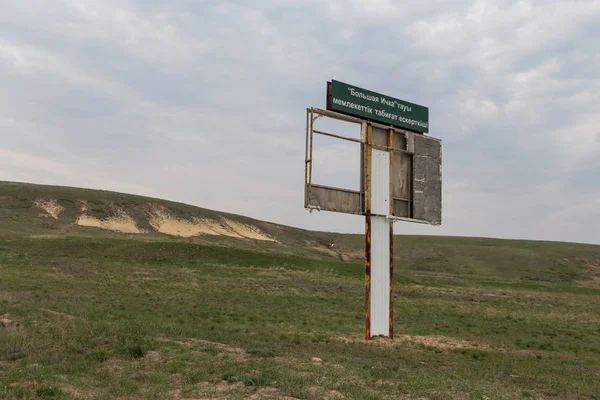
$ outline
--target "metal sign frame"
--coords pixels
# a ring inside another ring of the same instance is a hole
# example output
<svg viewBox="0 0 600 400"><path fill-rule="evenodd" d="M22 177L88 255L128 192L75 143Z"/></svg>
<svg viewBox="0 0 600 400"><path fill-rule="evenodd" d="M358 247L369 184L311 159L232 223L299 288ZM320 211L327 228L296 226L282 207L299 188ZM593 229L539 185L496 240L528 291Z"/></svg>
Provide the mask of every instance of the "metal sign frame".
<svg viewBox="0 0 600 400"><path fill-rule="evenodd" d="M393 223L399 221L441 225L441 140L389 125L385 125L340 113L310 107L306 111L305 186L304 207L310 211L324 210L365 216L365 310L364 333L367 340L375 336L393 337ZM361 146L360 191L314 184L312 180L313 164L313 139L315 134L357 143ZM360 125L360 140L314 129L314 122L321 117L327 117ZM398 196L398 171L402 172L404 181L399 184L406 197ZM419 208L424 218L415 218L415 208ZM404 210L408 217L397 216L399 210ZM401 165L397 169L393 160L399 160Z"/></svg>
<svg viewBox="0 0 600 400"><path fill-rule="evenodd" d="M419 143L424 141L438 144L440 151L440 164L437 166L440 184L438 189L440 201L438 215L428 219L415 217L415 202L419 200L414 198L423 195L423 190L413 188L412 184L421 187L426 182L425 178L411 176L408 182L411 186L407 197L392 196L394 185L394 179L390 179L390 186L391 208L388 214L372 214L383 216L392 220L434 225L441 225L441 140L430 136L426 136L390 125L386 125L331 111L317 108L307 108L306 113L305 181L304 207L309 210L329 211L361 215L369 214L367 190L370 183L370 175L367 171L369 164L366 158L371 149L386 151L392 155L390 164L393 169L396 154L404 154L410 158L410 174L417 175L412 172L415 168L419 171L426 169L422 160L431 159L427 154L419 154L415 152L415 142ZM313 159L313 138L315 134L348 141L360 144L361 148L361 182L359 191L316 184L312 181ZM326 117L357 124L361 126L361 135L360 139L348 137L314 129L314 122L322 117ZM405 203L408 216L398 216L397 207L399 203ZM406 141L404 149L393 143L400 138ZM380 133L386 131L385 137L379 134L379 140L373 140L373 131ZM435 167L426 166L435 171ZM436 158L431 163L435 165ZM394 176L391 170L389 176ZM367 133L369 127L371 135Z"/></svg>

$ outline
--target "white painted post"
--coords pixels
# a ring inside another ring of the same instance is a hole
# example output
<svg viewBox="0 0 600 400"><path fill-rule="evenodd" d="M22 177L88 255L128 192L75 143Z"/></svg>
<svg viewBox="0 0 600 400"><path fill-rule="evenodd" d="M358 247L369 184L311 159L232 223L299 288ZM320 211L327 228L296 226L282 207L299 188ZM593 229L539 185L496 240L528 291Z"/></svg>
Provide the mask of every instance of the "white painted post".
<svg viewBox="0 0 600 400"><path fill-rule="evenodd" d="M376 215L371 216L370 242L371 246L370 257L370 336L381 336L390 337L390 250L390 220L384 216L389 215L390 205L390 152L372 148L371 161L371 213Z"/></svg>

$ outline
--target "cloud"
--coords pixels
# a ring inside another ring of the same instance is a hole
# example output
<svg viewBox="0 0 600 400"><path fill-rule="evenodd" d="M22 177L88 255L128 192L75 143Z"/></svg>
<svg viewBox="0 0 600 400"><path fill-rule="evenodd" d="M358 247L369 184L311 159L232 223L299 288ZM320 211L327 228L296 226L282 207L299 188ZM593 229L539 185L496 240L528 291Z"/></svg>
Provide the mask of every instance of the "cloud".
<svg viewBox="0 0 600 400"><path fill-rule="evenodd" d="M554 239L600 243L598 207L600 162L600 62L596 40L599 35L600 1L471 1L419 2L312 0L263 1L259 6L240 1L213 2L103 1L68 0L52 2L3 2L0 11L0 178L128 191L182 201L305 228L362 232L362 218L329 213L307 213L303 208L305 108L311 106L324 107L325 81L334 78L430 107L431 135L444 139L444 226L436 228L401 223L396 232ZM326 179L352 186L358 181L356 152L337 143L324 144L318 149Z"/></svg>

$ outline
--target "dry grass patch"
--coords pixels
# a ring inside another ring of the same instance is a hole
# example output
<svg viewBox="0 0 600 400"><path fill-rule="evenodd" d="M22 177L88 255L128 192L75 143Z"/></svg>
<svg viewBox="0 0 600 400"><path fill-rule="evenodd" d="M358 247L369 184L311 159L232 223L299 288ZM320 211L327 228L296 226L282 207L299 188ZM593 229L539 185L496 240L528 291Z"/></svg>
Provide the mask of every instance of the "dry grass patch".
<svg viewBox="0 0 600 400"><path fill-rule="evenodd" d="M229 382L223 381L218 383L203 382L196 384L194 389L189 393L184 394L181 389L172 390L169 394L169 398L177 400L225 400L235 398L241 398L249 400L300 400L294 397L284 396L277 388L271 387L248 388L242 382Z"/></svg>
<svg viewBox="0 0 600 400"><path fill-rule="evenodd" d="M26 331L20 323L10 319L8 315L5 315L0 318L0 361L14 361L26 357L27 337Z"/></svg>
<svg viewBox="0 0 600 400"><path fill-rule="evenodd" d="M474 343L467 341L439 335L413 335L404 334L400 335L395 335L393 339L381 337L375 337L370 340L365 340L362 336L356 335L341 335L336 338L346 343L362 343L366 345L385 347L394 347L402 343L415 343L430 347L434 347L442 349L472 349L485 350L490 349L489 345L478 343Z"/></svg>
<svg viewBox="0 0 600 400"><path fill-rule="evenodd" d="M600 260L595 260L587 265L591 273L594 278L600 279Z"/></svg>
<svg viewBox="0 0 600 400"><path fill-rule="evenodd" d="M237 361L246 361L249 357L248 353L243 349L227 345L222 343L209 341L208 340L198 339L193 338L185 340L176 340L172 338L162 337L156 339L156 341L161 342L168 342L177 344L188 348L192 348L196 346L205 346L214 348L233 355Z"/></svg>
<svg viewBox="0 0 600 400"><path fill-rule="evenodd" d="M65 313L60 312L44 308L40 308L40 310L53 315L62 317L66 318L70 320L76 319L80 319L78 317Z"/></svg>
<svg viewBox="0 0 600 400"><path fill-rule="evenodd" d="M342 393L337 390L329 390L316 386L309 386L308 391L312 397L328 400L342 400L346 398Z"/></svg>
<svg viewBox="0 0 600 400"><path fill-rule="evenodd" d="M260 387L255 390L254 393L248 394L245 398L249 400L273 400L277 399L284 400L299 400L298 398L286 396L281 395L281 393L277 388L269 387Z"/></svg>
<svg viewBox="0 0 600 400"><path fill-rule="evenodd" d="M14 303L18 301L18 296L14 292L10 292L2 290L0 290L0 302Z"/></svg>
<svg viewBox="0 0 600 400"><path fill-rule="evenodd" d="M416 343L431 347L446 349L488 349L488 345L478 344L474 344L470 342L445 336L429 336L407 335L397 335L394 339L394 341Z"/></svg>
<svg viewBox="0 0 600 400"><path fill-rule="evenodd" d="M11 329L22 329L23 326L18 322L14 321L10 319L8 314L6 314L0 317L0 328Z"/></svg>

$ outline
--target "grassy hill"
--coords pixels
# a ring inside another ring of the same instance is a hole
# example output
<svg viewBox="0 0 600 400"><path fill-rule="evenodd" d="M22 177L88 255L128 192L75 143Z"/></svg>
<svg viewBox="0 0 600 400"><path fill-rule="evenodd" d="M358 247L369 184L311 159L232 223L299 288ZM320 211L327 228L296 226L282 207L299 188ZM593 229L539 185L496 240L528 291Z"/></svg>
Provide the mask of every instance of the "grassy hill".
<svg viewBox="0 0 600 400"><path fill-rule="evenodd" d="M322 399L515 399L600 399L600 246L564 243L445 237L403 236L395 237L395 340L362 341L364 289L361 236L307 231L157 199L101 191L0 182L0 398L15 399L135 399Z"/></svg>

